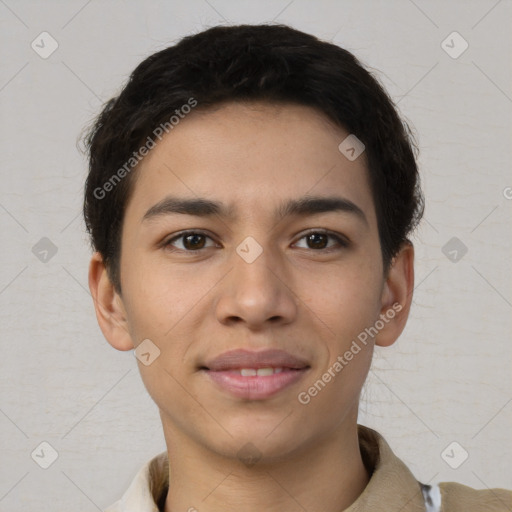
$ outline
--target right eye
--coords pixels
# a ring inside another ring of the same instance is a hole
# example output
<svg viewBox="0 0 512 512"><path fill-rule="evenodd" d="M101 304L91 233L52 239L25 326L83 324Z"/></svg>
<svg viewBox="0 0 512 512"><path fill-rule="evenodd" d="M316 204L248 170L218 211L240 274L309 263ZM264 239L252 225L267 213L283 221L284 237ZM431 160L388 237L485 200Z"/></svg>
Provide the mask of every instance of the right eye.
<svg viewBox="0 0 512 512"><path fill-rule="evenodd" d="M203 232L190 230L182 232L163 243L163 247L172 251L174 250L186 252L198 252L198 251L215 245L206 246L206 239L214 240Z"/></svg>

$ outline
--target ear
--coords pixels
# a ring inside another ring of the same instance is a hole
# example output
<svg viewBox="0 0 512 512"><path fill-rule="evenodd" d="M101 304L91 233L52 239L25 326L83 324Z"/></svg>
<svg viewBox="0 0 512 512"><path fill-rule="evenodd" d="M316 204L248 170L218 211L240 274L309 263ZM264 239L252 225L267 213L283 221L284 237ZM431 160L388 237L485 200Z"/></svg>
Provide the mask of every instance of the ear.
<svg viewBox="0 0 512 512"><path fill-rule="evenodd" d="M402 244L398 253L392 260L383 288L381 299L381 305L380 318L383 322L384 326L378 333L375 338L375 344L379 346L389 346L393 344L400 335L405 327L408 318L412 300L414 285L414 248L411 242L407 241Z"/></svg>
<svg viewBox="0 0 512 512"><path fill-rule="evenodd" d="M115 348L119 350L124 351L135 348L129 332L125 308L121 297L115 290L111 282L109 277L100 252L95 252L91 259L89 267L89 287L93 298L96 315L98 323L107 341Z"/></svg>

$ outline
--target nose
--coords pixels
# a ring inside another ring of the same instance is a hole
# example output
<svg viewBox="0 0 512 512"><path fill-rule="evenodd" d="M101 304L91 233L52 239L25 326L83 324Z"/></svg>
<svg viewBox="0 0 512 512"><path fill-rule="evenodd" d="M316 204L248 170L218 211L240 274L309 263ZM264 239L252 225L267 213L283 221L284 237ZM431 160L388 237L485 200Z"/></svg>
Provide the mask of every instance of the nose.
<svg viewBox="0 0 512 512"><path fill-rule="evenodd" d="M280 323L285 324L293 322L297 314L298 302L293 290L290 273L286 271L283 261L268 249L263 249L262 253L253 261L246 260L237 253L233 253L232 261L233 267L222 283L216 305L216 313L218 321L225 325L244 324L252 330L259 330L269 326L274 326Z"/></svg>

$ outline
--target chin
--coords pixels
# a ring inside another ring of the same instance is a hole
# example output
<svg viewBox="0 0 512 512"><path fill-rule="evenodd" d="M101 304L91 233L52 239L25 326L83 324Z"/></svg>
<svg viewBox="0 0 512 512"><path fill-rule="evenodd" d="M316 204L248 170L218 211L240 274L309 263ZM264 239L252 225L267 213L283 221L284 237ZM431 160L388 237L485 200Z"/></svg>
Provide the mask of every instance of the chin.
<svg viewBox="0 0 512 512"><path fill-rule="evenodd" d="M304 427L299 429L299 425L285 424L286 413L278 418L274 417L273 422L256 425L247 417L245 421L242 419L232 424L222 423L231 436L227 434L222 438L210 439L208 443L212 449L221 455L228 458L239 459L247 465L251 464L254 458L262 462L282 459L296 451L305 442L307 437Z"/></svg>

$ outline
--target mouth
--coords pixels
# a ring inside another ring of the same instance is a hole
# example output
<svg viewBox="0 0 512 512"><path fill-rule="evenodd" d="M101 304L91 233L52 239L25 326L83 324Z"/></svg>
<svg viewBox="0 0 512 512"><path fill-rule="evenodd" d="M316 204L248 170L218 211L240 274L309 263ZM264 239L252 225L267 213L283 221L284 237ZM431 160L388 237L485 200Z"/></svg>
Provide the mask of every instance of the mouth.
<svg viewBox="0 0 512 512"><path fill-rule="evenodd" d="M253 368L246 368L219 370L212 370L206 367L201 367L200 370L228 373L236 375L240 375L243 377L253 377L255 376L262 377L280 373L284 371L299 371L304 368L273 367Z"/></svg>
<svg viewBox="0 0 512 512"><path fill-rule="evenodd" d="M279 350L269 350L261 352L252 352L244 350L234 350L223 354L198 368L216 387L232 396L249 400L262 400L272 397L302 379L311 367L303 360L286 352Z"/></svg>

